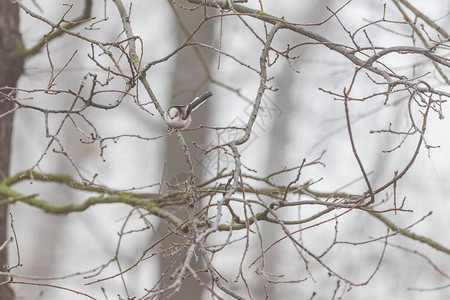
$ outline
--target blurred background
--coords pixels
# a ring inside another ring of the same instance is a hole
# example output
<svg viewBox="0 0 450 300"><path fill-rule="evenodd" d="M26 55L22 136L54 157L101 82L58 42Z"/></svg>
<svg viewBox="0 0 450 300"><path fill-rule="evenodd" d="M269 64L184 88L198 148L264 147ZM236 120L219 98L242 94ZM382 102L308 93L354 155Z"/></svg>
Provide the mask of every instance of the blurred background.
<svg viewBox="0 0 450 300"><path fill-rule="evenodd" d="M286 167L299 166L303 158L311 161L321 156L323 164L304 169L301 182L319 180L314 186L315 191L361 193L367 189L349 143L343 103L318 88L341 93L351 82L355 67L344 57L297 34L282 29L275 37L272 47L284 51L288 45L306 44L291 51L291 55L300 57L289 63L280 57L268 70L269 82L277 91L267 91L250 140L239 148L244 166L261 177ZM311 299L315 291L317 299L446 299L450 297L450 288L432 289L449 284L450 260L448 256L416 241L399 236L390 238L381 265L377 267L385 241L355 245L387 234L386 227L365 212L355 211L339 219L339 241L346 241L325 258L327 264L356 283L365 282L377 268L376 274L367 285L351 287L328 275L326 270L314 261L305 270L305 263L290 242L284 240L267 254L265 266L286 281L308 279L302 282L267 285L268 294L274 299ZM166 61L151 67L147 74L149 83L164 109L176 104L185 104L204 91L214 91L214 96L193 115L192 127L203 125L222 127L246 125L259 85L259 75L235 61L238 60L257 69L263 45L249 28L264 38L266 30L260 20L245 18L248 27L236 16L219 17L220 10L208 8L208 15L217 17L207 21L195 36L195 41L212 46L233 56L236 60L203 47L187 47ZM145 187L142 191L163 193L181 181L187 172L182 151L175 135L152 140L144 139L167 134L167 127L152 105L142 86L138 86L136 93L140 103L154 115L140 108L130 96L117 108L110 110L91 109L85 112L103 138L124 134L140 136L105 140L102 159L98 143L83 143L86 139L81 130L91 130L81 119L78 127L64 125L59 136L67 152L84 177L117 190ZM51 215L29 206L19 203L11 206L23 266L16 272L41 277L57 277L92 270L107 263L116 253L119 232L132 208L119 204L94 206L83 212L66 215ZM412 212L386 213L400 227L410 226L432 211L432 215L410 229L450 247L447 229L450 225L445 212L449 210L450 123L433 113L428 120L426 142L439 148L422 149L414 165L397 185L397 202L406 198L405 208ZM401 170L413 155L418 136L409 137L395 152L382 153L397 146L403 137L390 134L370 134L371 130L387 129L390 124L397 130L407 130L410 118L407 107L408 96L400 93L392 96L385 106L383 96L349 104L356 146L373 185L377 187L392 178L395 170ZM178 47L203 19L203 9L188 11L169 1L123 1L130 10L130 18L143 64L163 57ZM67 157L53 151L53 146L41 157L48 144L44 114L35 110L20 109L15 113L12 174L37 166L38 171L78 175ZM99 81L104 82L109 76L100 71L88 56L92 51L90 44L73 37L54 39L48 46L55 71L60 70L70 60L68 67L55 79L53 88L77 90L87 72L97 73ZM231 159L217 152L203 154L191 142L206 147L235 138L231 133L205 129L182 133L192 152L198 182L216 175L219 169L233 167ZM327 7L336 12L346 1L280 1L263 1L264 12L301 24L320 23L331 15ZM353 1L337 14L345 28L351 32L385 16L386 20L404 21L392 1ZM125 39L119 14L113 2L94 1L92 13L99 21L97 30L76 29L83 34L102 41ZM423 56L394 54L383 59L385 64L410 77L425 75L434 88L449 92L449 88L437 75L431 63ZM151 227L122 239L120 254L123 267L131 266L145 249L159 238L166 222L150 215ZM147 260L125 275L129 294L139 299L157 282L168 257ZM37 193L54 205L83 202L90 194L54 184L24 182L14 188L25 194ZM97 278L85 279L82 275L50 282L82 291L101 299L116 299L116 295L126 296L120 277L85 286ZM366 27L371 43L382 46L413 45L410 27L392 22ZM44 50L26 62L25 73L19 80L19 89L36 90L48 87L50 67L49 57ZM330 222L295 235L309 248L321 254L334 238L336 222ZM412 4L446 30L450 27L450 2L443 0L424 1L410 0ZM38 286L14 286L18 299L84 299L80 295ZM228 279L237 276L243 244L235 242L213 258ZM49 30L49 26L21 12L21 30L26 47L34 46ZM257 238L251 242L244 265L246 277L257 300L264 297L262 278L247 266L261 253ZM352 40L334 17L323 25L306 27L334 42L353 47ZM69 107L74 97L22 92L18 97L47 108ZM37 13L55 22L68 10L67 1L38 1L41 10L31 2L24 3ZM363 97L386 89L361 74L352 92ZM124 80L116 78L107 85L107 91L96 96L97 102L112 103L124 87ZM210 299L210 295L198 288L193 280L187 282L177 299ZM260 223L266 247L284 235L276 226ZM285 214L286 218L297 219L315 212L316 207L302 207ZM63 116L53 115L47 120L50 132L57 130ZM276 184L286 184L295 179L296 171L276 177ZM65 19L77 16L83 10L83 3L77 0ZM392 207L392 189L376 199L389 199L380 210ZM354 37L360 45L371 46L363 32ZM133 228L142 228L142 221L137 216L128 224ZM228 232L215 235L217 243L223 242ZM102 277L117 273L117 269L107 268ZM249 0L248 6L260 9L260 2ZM236 283L236 290L242 295L248 294ZM11 247L10 254L13 265L16 259ZM433 266L447 273L441 275ZM431 36L437 35L426 27ZM189 6L184 0L178 3Z"/></svg>

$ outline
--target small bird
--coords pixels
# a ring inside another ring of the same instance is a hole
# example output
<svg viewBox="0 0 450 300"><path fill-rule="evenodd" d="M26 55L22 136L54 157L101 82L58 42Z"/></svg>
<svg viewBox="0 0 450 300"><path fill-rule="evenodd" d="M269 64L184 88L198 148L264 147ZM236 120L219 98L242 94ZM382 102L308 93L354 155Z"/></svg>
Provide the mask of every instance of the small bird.
<svg viewBox="0 0 450 300"><path fill-rule="evenodd" d="M187 105L179 105L170 107L166 112L164 116L164 120L169 127L176 129L184 129L188 127L191 121L191 112L195 110L209 98L214 94L211 92L206 92L201 95L197 97L193 100Z"/></svg>

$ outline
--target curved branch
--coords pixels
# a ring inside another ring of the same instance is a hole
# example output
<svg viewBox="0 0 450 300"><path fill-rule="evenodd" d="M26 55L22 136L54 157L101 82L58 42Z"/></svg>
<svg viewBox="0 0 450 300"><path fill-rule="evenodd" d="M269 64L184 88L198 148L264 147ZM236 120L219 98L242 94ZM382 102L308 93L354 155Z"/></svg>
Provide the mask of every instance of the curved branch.
<svg viewBox="0 0 450 300"><path fill-rule="evenodd" d="M406 54L419 54L425 56L431 60L443 65L450 67L450 63L448 60L436 55L433 55L431 50L424 48L409 46L394 46L396 47L391 47L381 50L366 61L366 65L370 65L383 56L391 53Z"/></svg>
<svg viewBox="0 0 450 300"><path fill-rule="evenodd" d="M344 56L356 65L366 69L383 77L388 82L392 81L391 77L398 77L397 75L381 70L368 64L363 60L359 58L350 50L345 46L336 44L322 36L309 30L303 28L303 27L293 23L287 22L284 18L280 18L255 9L249 8L245 6L237 4L233 4L233 10L239 13L270 23L274 25L280 22L280 28L291 30L318 42L322 44L326 47L343 55ZM227 1L205 0L187 0L191 3L198 4L204 4L211 7L225 9L229 9Z"/></svg>

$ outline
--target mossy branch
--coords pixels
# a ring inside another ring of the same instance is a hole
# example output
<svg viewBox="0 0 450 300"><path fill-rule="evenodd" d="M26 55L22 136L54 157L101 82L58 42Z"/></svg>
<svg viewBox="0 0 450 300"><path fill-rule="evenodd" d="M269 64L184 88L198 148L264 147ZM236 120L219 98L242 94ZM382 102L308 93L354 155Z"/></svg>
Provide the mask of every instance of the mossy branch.
<svg viewBox="0 0 450 300"><path fill-rule="evenodd" d="M397 232L402 235L416 241L426 244L431 247L437 250L447 254L450 255L450 249L445 247L437 242L429 238L415 233L409 230L400 228L393 222L383 215L379 213L371 212L369 212L371 215L379 220L392 230L395 232Z"/></svg>
<svg viewBox="0 0 450 300"><path fill-rule="evenodd" d="M118 191L102 186L86 185L76 180L70 174L45 174L32 171L25 171L6 178L0 182L0 193L7 198L0 201L0 205L21 202L39 209L47 213L56 214L68 214L74 212L81 212L95 205L104 204L120 203L134 207L141 207L156 216L168 220L177 227L185 222L162 208L171 205L184 205L189 197L183 192L177 192L163 195L148 193L135 193ZM86 199L79 204L71 203L63 205L53 205L46 200L40 199L38 194L25 195L16 191L12 186L25 180L58 183L77 190L90 192L99 194ZM437 250L450 255L450 249L429 238L416 234L410 230L402 229L382 214L371 211L366 206L365 211L382 222L393 231L411 239L424 243ZM219 224L218 231L241 230L253 224L256 220L261 221L274 222L264 213L257 213L254 218L250 218L245 222L236 221L233 225L227 224ZM314 192L306 184L304 188L292 187L291 193L303 193L327 198L340 197L351 197L351 195L343 193L334 193ZM260 190L250 187L244 187L245 192L275 196L284 192L283 186L276 186ZM336 208L328 207L319 213L308 218L297 221L303 223L313 221L322 215L334 210ZM223 187L218 187L213 190L205 188L200 193L199 198L225 191ZM220 174L215 180L222 179L224 174ZM203 222L197 226L206 226ZM291 224L298 224L294 220Z"/></svg>

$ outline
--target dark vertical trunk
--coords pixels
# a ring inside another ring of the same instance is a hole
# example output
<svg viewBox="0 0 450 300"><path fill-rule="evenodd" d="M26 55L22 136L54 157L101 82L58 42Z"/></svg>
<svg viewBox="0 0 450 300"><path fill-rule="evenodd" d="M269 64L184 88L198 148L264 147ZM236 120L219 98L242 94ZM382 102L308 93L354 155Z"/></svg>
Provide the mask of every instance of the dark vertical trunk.
<svg viewBox="0 0 450 300"><path fill-rule="evenodd" d="M187 104L195 97L209 89L207 85L201 86L202 81L207 78L207 71L204 67L209 67L214 56L209 52L200 50L203 62L191 47L179 52L176 59L176 70L173 75L172 82L173 99L171 105ZM188 179L187 171L188 172L183 152L175 135L169 137L166 149L166 158L167 162L166 175L166 181L173 185ZM196 132L183 133L185 139L190 149L197 180L201 181L202 169L197 162L201 157L199 151L192 146L192 140L202 144L206 141L206 130L200 130ZM179 293L171 297L171 300L192 299L202 299L203 289L194 278L191 276L184 280ZM196 13L177 8L176 9L184 26L191 32L197 27L203 17L203 10L197 10ZM203 124L207 124L209 110L211 106L207 104L193 114L193 121L191 127ZM200 41L207 44L211 44L214 37L212 29L205 25L205 29L201 30L195 35L194 40ZM161 272L174 267L171 256L161 255L160 260ZM172 237L167 239L162 243L165 249L174 243L181 243L185 242L178 237ZM183 43L187 36L179 23L178 34L179 43ZM187 217L186 212L179 208L172 212L180 218L185 220ZM201 269L205 267L201 261L192 260L191 265L194 269ZM159 231L163 235L167 230L167 226L165 222L160 222ZM184 259L184 253L183 253L177 263ZM199 277L203 277L200 272Z"/></svg>
<svg viewBox="0 0 450 300"><path fill-rule="evenodd" d="M11 141L13 125L13 112L14 104L12 100L15 94L14 91L19 77L23 71L23 60L19 52L19 48L21 44L21 36L19 30L19 7L8 0L0 0L0 56L1 60L0 67L0 180L9 175L9 170L11 154ZM8 207L5 205L0 205L0 244L7 240L8 220ZM0 299L5 300L9 300L14 299L13 291L9 285L0 285ZM0 265L1 271L5 271L8 261L8 253L5 248L0 254ZM0 282L3 282L9 278L4 276L0 276Z"/></svg>

